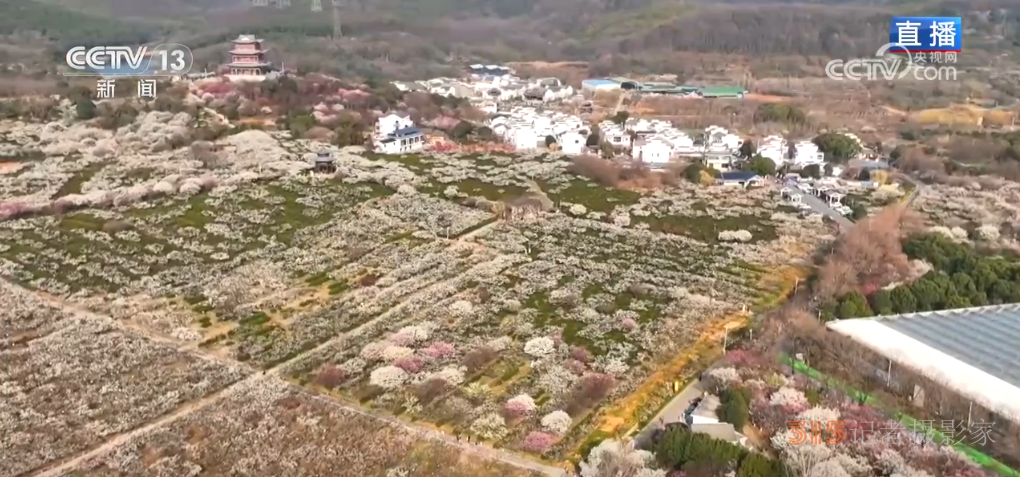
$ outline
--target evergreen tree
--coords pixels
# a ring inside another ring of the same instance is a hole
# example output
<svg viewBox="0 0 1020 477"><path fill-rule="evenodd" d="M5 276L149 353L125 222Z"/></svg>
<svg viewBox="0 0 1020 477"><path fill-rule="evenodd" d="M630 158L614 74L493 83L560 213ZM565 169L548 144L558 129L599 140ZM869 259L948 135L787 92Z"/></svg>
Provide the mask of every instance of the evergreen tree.
<svg viewBox="0 0 1020 477"><path fill-rule="evenodd" d="M845 319L872 316L872 311L867 301L863 295L858 292L851 292L843 297L840 301L836 314L839 319Z"/></svg>
<svg viewBox="0 0 1020 477"><path fill-rule="evenodd" d="M871 309L878 315L888 315L894 313L894 307L892 299L891 292L887 290L880 290L871 296Z"/></svg>
<svg viewBox="0 0 1020 477"><path fill-rule="evenodd" d="M79 120L89 120L95 118L97 114L97 108L94 102L88 98L80 98L75 105L76 115Z"/></svg>
<svg viewBox="0 0 1020 477"><path fill-rule="evenodd" d="M739 151L741 157L745 159L749 159L755 156L757 152L756 145L752 140L748 139L741 144Z"/></svg>

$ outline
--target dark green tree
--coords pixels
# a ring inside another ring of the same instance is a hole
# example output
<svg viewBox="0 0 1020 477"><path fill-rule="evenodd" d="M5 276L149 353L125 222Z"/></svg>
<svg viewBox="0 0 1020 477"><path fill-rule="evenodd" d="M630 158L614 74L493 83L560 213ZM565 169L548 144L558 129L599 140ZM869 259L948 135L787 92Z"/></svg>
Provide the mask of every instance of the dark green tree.
<svg viewBox="0 0 1020 477"><path fill-rule="evenodd" d="M741 145L739 150L740 156L745 159L749 159L755 156L757 152L756 146L753 140L747 139Z"/></svg>
<svg viewBox="0 0 1020 477"><path fill-rule="evenodd" d="M758 453L750 454L741 462L737 471L736 477L779 477L782 473L779 464L766 456Z"/></svg>
<svg viewBox="0 0 1020 477"><path fill-rule="evenodd" d="M88 98L80 98L75 105L76 117L81 120L89 120L95 118L97 114L97 108L94 102Z"/></svg>
<svg viewBox="0 0 1020 477"><path fill-rule="evenodd" d="M454 126L450 133L453 138L458 140L462 140L467 138L473 131L474 127L470 122L462 120Z"/></svg>
<svg viewBox="0 0 1020 477"><path fill-rule="evenodd" d="M858 292L851 292L841 298L836 314L839 319L844 319L873 316L872 311L865 297Z"/></svg>
<svg viewBox="0 0 1020 477"><path fill-rule="evenodd" d="M893 309L895 313L909 313L917 310L917 300L911 290L906 286L899 286L892 290L890 294Z"/></svg>
<svg viewBox="0 0 1020 477"><path fill-rule="evenodd" d="M744 427L749 420L749 400L745 393L738 389L730 389L723 392L721 398L720 406L717 410L717 415L722 422L727 422L733 425L738 431Z"/></svg>
<svg viewBox="0 0 1020 477"><path fill-rule="evenodd" d="M843 163L860 153L861 149L860 144L844 134L834 133L825 133L816 137L813 141L826 156L826 160Z"/></svg>
<svg viewBox="0 0 1020 477"><path fill-rule="evenodd" d="M547 135L544 141L547 148L550 147L557 142L555 138L551 135Z"/></svg>
<svg viewBox="0 0 1020 477"><path fill-rule="evenodd" d="M887 315L895 313L891 292L887 290L879 290L871 296L871 307L876 315Z"/></svg>
<svg viewBox="0 0 1020 477"><path fill-rule="evenodd" d="M747 164L747 169L761 176L770 176L776 174L776 165L774 161L759 154L753 157Z"/></svg>
<svg viewBox="0 0 1020 477"><path fill-rule="evenodd" d="M816 164L812 164L805 167L801 170L801 175L804 177L817 179L821 177L821 173L822 171L820 166Z"/></svg>
<svg viewBox="0 0 1020 477"><path fill-rule="evenodd" d="M586 147L594 147L598 146L601 142L601 138L598 130L593 130L588 136L586 142Z"/></svg>
<svg viewBox="0 0 1020 477"><path fill-rule="evenodd" d="M704 165L698 164L691 164L685 168L683 172L684 178L690 182L697 184L701 182L701 174L705 169Z"/></svg>
<svg viewBox="0 0 1020 477"><path fill-rule="evenodd" d="M630 117L629 111L619 111L613 116L609 119L613 122L620 125L624 124Z"/></svg>

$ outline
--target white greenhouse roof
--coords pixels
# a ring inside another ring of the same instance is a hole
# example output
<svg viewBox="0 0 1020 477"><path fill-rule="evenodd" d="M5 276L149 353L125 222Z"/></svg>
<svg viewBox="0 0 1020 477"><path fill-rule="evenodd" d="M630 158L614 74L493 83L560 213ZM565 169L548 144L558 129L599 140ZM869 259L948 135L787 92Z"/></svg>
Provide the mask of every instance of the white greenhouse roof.
<svg viewBox="0 0 1020 477"><path fill-rule="evenodd" d="M836 321L828 324L829 329L849 337L878 353L935 381L1016 422L1020 422L1020 326L1020 305L999 305L942 311L883 316L872 318Z"/></svg>

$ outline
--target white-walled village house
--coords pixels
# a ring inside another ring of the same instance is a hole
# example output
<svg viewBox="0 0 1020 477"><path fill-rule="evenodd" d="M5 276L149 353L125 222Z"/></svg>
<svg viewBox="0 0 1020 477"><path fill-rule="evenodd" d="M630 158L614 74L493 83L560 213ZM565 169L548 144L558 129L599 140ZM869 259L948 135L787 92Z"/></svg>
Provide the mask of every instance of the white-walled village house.
<svg viewBox="0 0 1020 477"><path fill-rule="evenodd" d="M377 119L377 135L384 138L390 135L394 132L401 129L413 127L414 123L407 114L390 113Z"/></svg>

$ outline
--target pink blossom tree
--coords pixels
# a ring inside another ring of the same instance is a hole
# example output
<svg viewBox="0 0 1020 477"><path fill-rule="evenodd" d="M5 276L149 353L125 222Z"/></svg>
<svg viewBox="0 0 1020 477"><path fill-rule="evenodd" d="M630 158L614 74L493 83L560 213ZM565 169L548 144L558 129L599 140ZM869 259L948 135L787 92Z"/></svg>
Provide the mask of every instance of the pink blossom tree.
<svg viewBox="0 0 1020 477"><path fill-rule="evenodd" d="M423 369L424 365L423 361L417 357L405 357L397 359L393 363L393 365L402 369L410 374L415 374L419 372Z"/></svg>
<svg viewBox="0 0 1020 477"><path fill-rule="evenodd" d="M584 348L575 346L571 348L570 353L571 358L579 362L586 364L590 363L592 360L592 356L591 352Z"/></svg>
<svg viewBox="0 0 1020 477"><path fill-rule="evenodd" d="M522 418L528 416L535 410L536 406L533 399L529 396L521 394L507 401L504 406L504 416L510 420Z"/></svg>
<svg viewBox="0 0 1020 477"><path fill-rule="evenodd" d="M522 442L521 446L525 451L540 454L548 450L556 441L556 437L550 434L538 431L533 431L526 435Z"/></svg>
<svg viewBox="0 0 1020 477"><path fill-rule="evenodd" d="M455 354L456 350L455 345L445 342L436 342L421 351L422 353L431 358L436 359L442 359L447 358Z"/></svg>

